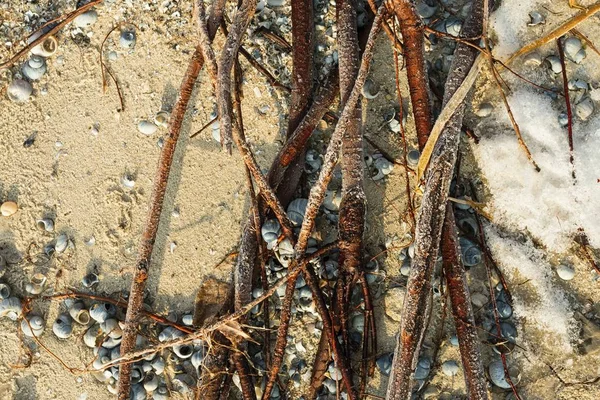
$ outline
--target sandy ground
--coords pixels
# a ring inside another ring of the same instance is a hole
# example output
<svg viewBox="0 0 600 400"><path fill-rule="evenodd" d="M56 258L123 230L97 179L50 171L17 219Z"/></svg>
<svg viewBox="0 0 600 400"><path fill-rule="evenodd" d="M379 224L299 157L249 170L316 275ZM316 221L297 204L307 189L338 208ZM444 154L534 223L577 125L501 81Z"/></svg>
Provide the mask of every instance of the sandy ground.
<svg viewBox="0 0 600 400"><path fill-rule="evenodd" d="M159 152L158 141L167 132L164 127L148 137L137 130L137 123L163 110L170 112L192 50L189 1L163 12L156 4L112 1L98 8L99 20L84 33L93 33L89 39L72 38L68 28L59 35L59 51L48 61L48 72L35 86L34 98L26 104L11 103L4 94L0 102L0 200L17 201L20 210L13 216L0 219L0 253L9 264L2 278L19 297L25 294L24 287L34 273L43 272L49 280L48 293L61 293L70 288L82 290L81 278L91 271L100 274L100 282L93 292L116 298L128 291L139 238L143 226ZM232 263L220 261L235 248L249 204L241 159L222 153L208 130L191 140L188 136L209 121L215 100L206 73L202 72L185 120L174 163L150 273L147 302L159 314L192 312L196 290L207 277L229 281ZM92 351L80 342L81 326L70 340L58 340L51 332L50 323L39 340L71 369L71 373L45 350L29 340L23 345L17 324L3 317L0 323L0 398L21 400L38 399L104 399L112 397L90 374L79 373L93 358ZM411 228L401 221L406 211L403 169L399 165L385 181L366 180L369 208L366 250L372 256L389 249L379 260L386 279L375 295L381 353L393 351L403 294L398 255ZM595 385L562 385L543 362L552 364L567 383L595 378L600 372L600 361L597 355L564 354L544 344L544 335L527 329L526 321L520 321L525 343L514 359L522 370L520 390L524 399L592 399L600 397L600 388ZM245 63L247 70L243 107L246 133L261 166L267 168L281 142L287 104L283 92L275 92ZM398 139L387 129L382 129L382 115L395 104L394 72L388 40L381 37L370 75L382 87L382 94L364 106L365 135L394 158L402 156ZM123 91L126 110L119 112L119 101L113 83L103 95L99 59L100 43L116 21L133 21L138 26L136 50L127 52L117 46L118 32L113 33L105 44L106 51L117 51L117 60L108 62ZM73 1L62 3L58 13L49 0L33 4L10 0L0 6L1 42L11 42L18 48L24 33L23 15L29 10L46 10L49 18L73 8ZM432 398L465 398L462 372L451 379L440 373L436 363L431 384L439 390ZM597 286L576 279L565 286L574 304L599 300ZM50 258L41 255L43 247L61 233L67 233L74 245L63 254ZM438 361L460 360L458 348L448 344L454 330L452 321L446 323ZM305 342L309 366L318 339L303 330L303 321L297 321L291 335ZM51 323L62 309L59 302L35 301L32 309ZM387 379L377 372L368 390L375 395L383 396ZM35 220L51 216L57 225L54 234L37 230ZM485 270L479 268L468 275L476 290L484 291ZM465 139L466 176L476 176L478 170L469 163L468 144ZM121 184L124 174L136 181L131 190ZM486 365L494 357L491 348L482 346ZM493 399L504 399L508 392L493 388ZM34 145L25 148L22 142L37 131ZM314 146L321 151L324 145L317 137ZM439 315L434 315L432 327L439 322ZM2 47L3 61L10 51ZM518 275L509 284L520 285ZM412 117L407 126L412 134ZM86 245L93 236L95 245ZM369 154L375 150L366 144Z"/></svg>

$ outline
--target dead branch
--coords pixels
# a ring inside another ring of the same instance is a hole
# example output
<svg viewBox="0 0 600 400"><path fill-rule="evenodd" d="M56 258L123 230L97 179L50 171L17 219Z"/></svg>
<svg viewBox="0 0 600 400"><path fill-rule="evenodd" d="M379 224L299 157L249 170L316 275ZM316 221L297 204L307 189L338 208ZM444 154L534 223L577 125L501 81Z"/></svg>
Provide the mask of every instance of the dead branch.
<svg viewBox="0 0 600 400"><path fill-rule="evenodd" d="M196 19L198 27L199 43L206 66L212 81L213 87L217 87L217 70L218 72L216 57L212 45L212 40L209 35L204 0L197 0L194 5L194 19Z"/></svg>
<svg viewBox="0 0 600 400"><path fill-rule="evenodd" d="M567 124L568 132L569 156L572 172L572 177L574 181L576 179L576 175L574 161L573 129L573 117L570 99L567 72L565 62L565 56L563 46L564 37L562 37L557 39L557 45L559 53L559 57L561 65L563 82L563 87L566 106L568 122Z"/></svg>

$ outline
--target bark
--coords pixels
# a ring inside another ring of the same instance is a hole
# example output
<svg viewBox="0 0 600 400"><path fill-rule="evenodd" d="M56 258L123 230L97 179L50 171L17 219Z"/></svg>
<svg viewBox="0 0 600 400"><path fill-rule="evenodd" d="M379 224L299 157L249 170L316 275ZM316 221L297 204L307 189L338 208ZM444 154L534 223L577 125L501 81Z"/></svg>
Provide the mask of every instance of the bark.
<svg viewBox="0 0 600 400"><path fill-rule="evenodd" d="M401 330L398 337L386 399L391 400L409 399L411 392L411 373L418 359L419 351L425 332L429 294L431 290L431 279L435 262L438 254L449 188L456 159L465 105L461 105L447 123L435 146L425 177L425 187L420 210L417 218L415 256L412 261L411 270L404 301ZM458 43L454 58L446 84L443 105L449 101L467 75L477 55L477 50L463 43ZM482 33L483 10L483 0L479 0L473 4L472 12L461 33L462 38L478 37ZM403 1L396 0L397 11ZM415 103L413 99L413 109L416 117ZM423 82L427 82L424 76L420 76ZM428 106L428 102L420 103Z"/></svg>

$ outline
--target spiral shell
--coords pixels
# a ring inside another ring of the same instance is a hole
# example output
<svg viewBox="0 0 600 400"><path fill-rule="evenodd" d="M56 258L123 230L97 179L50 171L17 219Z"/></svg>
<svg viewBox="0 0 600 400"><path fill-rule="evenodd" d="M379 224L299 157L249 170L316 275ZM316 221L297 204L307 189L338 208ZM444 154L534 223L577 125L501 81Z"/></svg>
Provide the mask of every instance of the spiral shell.
<svg viewBox="0 0 600 400"><path fill-rule="evenodd" d="M41 335L44 329L44 322L41 316L34 315L27 315L21 322L21 329L24 334L29 337L37 337Z"/></svg>
<svg viewBox="0 0 600 400"><path fill-rule="evenodd" d="M58 49L58 42L56 38L52 35L47 37L40 43L31 49L30 51L32 54L46 58L50 57L55 54ZM42 33L40 30L33 35L29 37L28 42L31 43L37 39Z"/></svg>
<svg viewBox="0 0 600 400"><path fill-rule="evenodd" d="M181 344L173 347L173 351L178 357L182 359L186 359L192 356L193 352L193 346L189 344Z"/></svg>
<svg viewBox="0 0 600 400"><path fill-rule="evenodd" d="M87 325L90 321L90 315L84 304L78 301L72 304L69 308L69 313L73 320L78 323L82 325Z"/></svg>
<svg viewBox="0 0 600 400"><path fill-rule="evenodd" d="M261 228L261 234L263 239L267 244L271 249L276 242L281 234L281 227L279 223L276 219L269 219L264 222Z"/></svg>
<svg viewBox="0 0 600 400"><path fill-rule="evenodd" d="M100 323L104 322L110 317L116 315L116 307L109 303L95 303L90 309L89 313L91 318Z"/></svg>
<svg viewBox="0 0 600 400"><path fill-rule="evenodd" d="M287 208L287 212L288 216L292 222L296 226L300 226L302 223L308 202L308 199L300 198L291 201Z"/></svg>
<svg viewBox="0 0 600 400"><path fill-rule="evenodd" d="M135 47L136 41L136 34L134 30L127 29L122 31L119 39L119 43L122 48L127 49L132 49Z"/></svg>
<svg viewBox="0 0 600 400"><path fill-rule="evenodd" d="M84 342L87 346L91 348L95 348L96 346L96 341L98 337L102 334L102 330L99 324L95 323L86 331L83 338Z"/></svg>
<svg viewBox="0 0 600 400"><path fill-rule="evenodd" d="M361 91L362 95L367 99L375 99L380 93L379 85L376 84L376 83L369 79L368 78L365 82Z"/></svg>
<svg viewBox="0 0 600 400"><path fill-rule="evenodd" d="M168 400L169 396L169 394L168 390L165 386L161 386L157 388L157 389L153 394L152 396L153 400Z"/></svg>
<svg viewBox="0 0 600 400"><path fill-rule="evenodd" d="M59 338L65 339L71 336L73 328L72 327L72 321L71 317L67 314L62 314L57 317L54 323L52 329L54 334Z"/></svg>
<svg viewBox="0 0 600 400"><path fill-rule="evenodd" d="M44 218L36 221L36 225L39 230L49 232L53 232L54 230L54 221L50 218Z"/></svg>
<svg viewBox="0 0 600 400"><path fill-rule="evenodd" d="M47 69L45 61L43 57L36 55L32 55L32 57L23 64L22 68L22 72L24 76L31 80L37 80L41 78L45 74Z"/></svg>
<svg viewBox="0 0 600 400"><path fill-rule="evenodd" d="M504 389L510 389L511 386L508 381L507 382L503 364L501 360L496 360L489 365L488 369L490 378L494 385ZM514 385L518 384L520 379L520 375L518 371L515 367L509 367L508 370L510 378Z"/></svg>
<svg viewBox="0 0 600 400"><path fill-rule="evenodd" d="M143 381L143 386L145 390L151 392L157 389L158 388L159 380L157 376L154 372L149 371L146 374Z"/></svg>

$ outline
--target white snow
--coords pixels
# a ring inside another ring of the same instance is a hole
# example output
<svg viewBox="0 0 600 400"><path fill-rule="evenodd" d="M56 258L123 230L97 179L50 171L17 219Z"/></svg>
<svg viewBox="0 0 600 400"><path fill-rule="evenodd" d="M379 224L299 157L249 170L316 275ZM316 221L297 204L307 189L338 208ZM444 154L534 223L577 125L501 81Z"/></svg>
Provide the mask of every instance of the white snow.
<svg viewBox="0 0 600 400"><path fill-rule="evenodd" d="M531 28L526 25L530 22L529 12L539 9L538 5L539 1L504 0L499 8L490 15L490 28L497 34L496 41L494 48L494 55L501 59L505 59L525 44L525 36L531 33ZM542 15L548 14L546 10L539 8Z"/></svg>
<svg viewBox="0 0 600 400"><path fill-rule="evenodd" d="M513 295L513 308L515 317L529 326L535 325L544 335L543 342L550 348L557 349L564 353L573 351L571 342L577 331L577 324L573 317L573 312L566 297L565 292L555 283L557 278L555 273L546 259L544 253L534 247L530 240L523 242L510 238L501 236L495 228L488 226L485 230L488 245L497 259L498 264L507 280L514 291L527 290L527 295ZM518 324L521 330L525 329L524 325ZM526 281L527 287L520 287Z"/></svg>
<svg viewBox="0 0 600 400"><path fill-rule="evenodd" d="M552 107L552 99L546 95L535 93L526 86L513 85L515 91L508 99L523 136L541 170L537 173L519 145L504 108L499 105L492 126L487 121L474 130L481 136L480 144L472 147L492 195L491 205L494 222L506 229L516 232L527 231L551 251L561 253L573 245L573 237L580 227L584 229L593 247L600 247L600 164L598 160L600 145L600 115L587 122L574 121L574 154L577 179L575 184L571 175L567 130L559 125L557 118L560 111Z"/></svg>

